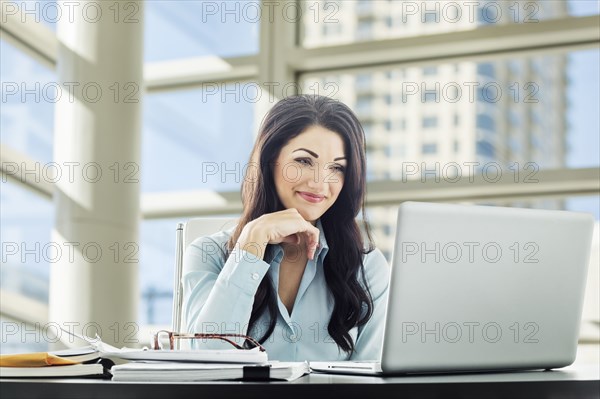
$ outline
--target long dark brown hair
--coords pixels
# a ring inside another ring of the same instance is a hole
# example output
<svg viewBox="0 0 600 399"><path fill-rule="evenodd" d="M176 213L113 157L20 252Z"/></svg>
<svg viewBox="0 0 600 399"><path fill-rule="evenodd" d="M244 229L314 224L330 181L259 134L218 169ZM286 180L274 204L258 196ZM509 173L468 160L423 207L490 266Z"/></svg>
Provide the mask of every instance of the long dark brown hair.
<svg viewBox="0 0 600 399"><path fill-rule="evenodd" d="M334 308L328 326L328 334L344 352L351 353L354 349L354 342L349 332L353 327L364 325L373 314L373 302L364 274L363 255L374 249L364 209L364 200L366 192L366 162L364 133L359 121L349 107L338 101L327 97L315 95L299 95L285 98L274 105L262 121L259 134L250 157L250 167L242 185L242 196L243 212L237 226L228 242L228 253L232 251L245 225L262 215L285 209L278 196L274 181L273 168L281 149L290 140L312 126L321 126L340 135L344 142L347 162L342 189L336 201L320 218L329 248L324 261L324 273L327 286L334 300ZM249 333L262 314L268 310L270 322L266 332L259 340L262 344L274 332L277 316L277 294L270 279L264 277L256 292L248 329ZM368 244L366 248L356 219L361 211ZM269 244L265 253L266 259L271 250Z"/></svg>

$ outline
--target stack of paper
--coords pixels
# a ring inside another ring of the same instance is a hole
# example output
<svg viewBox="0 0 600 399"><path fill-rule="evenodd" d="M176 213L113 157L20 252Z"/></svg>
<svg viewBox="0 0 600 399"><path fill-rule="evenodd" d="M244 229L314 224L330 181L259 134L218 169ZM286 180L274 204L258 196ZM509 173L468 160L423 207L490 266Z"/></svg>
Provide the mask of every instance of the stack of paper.
<svg viewBox="0 0 600 399"><path fill-rule="evenodd" d="M155 381L174 382L249 379L248 376L263 376L258 379L274 379L291 381L311 372L307 362L272 362L265 364L245 365L241 364L195 363L165 362L131 362L131 363L115 366L111 370L114 381Z"/></svg>
<svg viewBox="0 0 600 399"><path fill-rule="evenodd" d="M123 348L119 349L113 348L113 350L102 349L102 357L116 357L128 360L155 361L180 362L205 362L228 363L266 363L268 359L266 352L262 352L257 348L245 350L234 349L216 350L144 350Z"/></svg>
<svg viewBox="0 0 600 399"><path fill-rule="evenodd" d="M120 349L103 342L99 337L93 338L83 336L69 332L69 334L73 335L89 343L92 349L97 352L97 357L108 358L114 358L128 360L184 362L207 362L230 363L266 363L268 359L266 352L262 352L257 348L246 350L235 349L213 350L154 350L130 348L124 347Z"/></svg>
<svg viewBox="0 0 600 399"><path fill-rule="evenodd" d="M115 380L126 381L198 381L232 379L275 379L290 380L298 378L310 370L307 363L268 363L267 353L257 348L246 350L235 349L215 350L155 350L128 348L119 349L103 342L98 337L94 339L69 332L71 334L89 343L87 347L51 353L34 353L15 355L1 355L0 360L0 377L56 377L79 376L109 376L113 374ZM79 364L84 362L96 364Z"/></svg>

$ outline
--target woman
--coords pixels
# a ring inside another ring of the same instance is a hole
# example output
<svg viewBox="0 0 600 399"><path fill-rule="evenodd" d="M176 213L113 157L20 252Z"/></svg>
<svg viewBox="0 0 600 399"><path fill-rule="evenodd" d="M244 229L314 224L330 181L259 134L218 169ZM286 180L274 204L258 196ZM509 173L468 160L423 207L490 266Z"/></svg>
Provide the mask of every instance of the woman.
<svg viewBox="0 0 600 399"><path fill-rule="evenodd" d="M287 361L320 360L379 360L381 347L390 268L380 250L374 249L366 222L365 227L369 245L365 246L356 218L360 210L364 214L366 175L365 142L362 127L353 112L341 102L322 96L301 95L286 98L274 105L263 121L242 186L243 213L236 228L196 240L187 250L184 261L184 315L189 332L249 334L266 347L269 359Z"/></svg>

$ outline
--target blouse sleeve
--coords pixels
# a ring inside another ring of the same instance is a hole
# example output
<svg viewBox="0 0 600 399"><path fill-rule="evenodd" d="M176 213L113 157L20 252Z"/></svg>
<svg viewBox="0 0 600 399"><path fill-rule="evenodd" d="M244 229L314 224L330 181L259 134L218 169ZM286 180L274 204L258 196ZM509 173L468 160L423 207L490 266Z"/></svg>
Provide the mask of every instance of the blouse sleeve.
<svg viewBox="0 0 600 399"><path fill-rule="evenodd" d="M183 309L187 331L197 333L227 333L246 334L254 300L254 296L259 285L269 268L269 264L251 253L236 247L225 262L224 252L217 241L210 236L199 238L189 246L184 255L182 279L184 296L183 301ZM221 348L221 345L209 345Z"/></svg>
<svg viewBox="0 0 600 399"><path fill-rule="evenodd" d="M374 309L372 316L366 324L358 328L357 338L355 344L355 352L350 356L350 360L367 360L380 361L384 327L386 314L387 299L389 284L390 268L382 252L378 249L375 249L365 256L364 263L365 276L372 296Z"/></svg>

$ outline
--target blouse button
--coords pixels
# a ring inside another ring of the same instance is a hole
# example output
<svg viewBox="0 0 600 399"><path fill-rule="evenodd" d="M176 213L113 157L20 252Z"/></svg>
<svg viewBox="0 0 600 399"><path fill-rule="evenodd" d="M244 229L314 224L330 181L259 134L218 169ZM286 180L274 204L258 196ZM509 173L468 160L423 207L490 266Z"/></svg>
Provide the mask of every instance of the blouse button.
<svg viewBox="0 0 600 399"><path fill-rule="evenodd" d="M258 280L259 278L259 274L257 273L253 273L252 272L251 277L254 280Z"/></svg>

